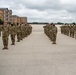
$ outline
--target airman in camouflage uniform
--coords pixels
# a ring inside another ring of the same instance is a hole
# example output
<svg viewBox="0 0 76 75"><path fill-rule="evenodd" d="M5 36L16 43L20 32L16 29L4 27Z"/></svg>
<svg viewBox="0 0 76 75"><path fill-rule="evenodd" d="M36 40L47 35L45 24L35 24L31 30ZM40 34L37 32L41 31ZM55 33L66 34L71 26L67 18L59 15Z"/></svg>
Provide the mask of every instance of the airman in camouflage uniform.
<svg viewBox="0 0 76 75"><path fill-rule="evenodd" d="M51 44L56 44L56 40L57 34L57 26L56 28L55 24L53 24L52 31L52 41L53 43Z"/></svg>
<svg viewBox="0 0 76 75"><path fill-rule="evenodd" d="M51 23L49 27L49 30L48 34L49 32L49 37L52 42L53 32L52 34L53 23Z"/></svg>
<svg viewBox="0 0 76 75"><path fill-rule="evenodd" d="M20 24L20 40L23 40L23 24Z"/></svg>
<svg viewBox="0 0 76 75"><path fill-rule="evenodd" d="M10 45L15 45L15 41L16 29L14 25L15 24L11 24L10 29L10 33L12 44Z"/></svg>
<svg viewBox="0 0 76 75"><path fill-rule="evenodd" d="M74 26L72 25L70 25L70 37L74 38Z"/></svg>
<svg viewBox="0 0 76 75"><path fill-rule="evenodd" d="M74 27L74 32L75 38L76 40L76 24Z"/></svg>
<svg viewBox="0 0 76 75"><path fill-rule="evenodd" d="M66 27L66 35L69 36L70 29L68 24Z"/></svg>
<svg viewBox="0 0 76 75"><path fill-rule="evenodd" d="M16 27L17 37L17 42L20 42L21 37L20 36L21 29L19 24L18 23Z"/></svg>
<svg viewBox="0 0 76 75"><path fill-rule="evenodd" d="M9 31L9 27L6 25L5 24L2 28L2 38L4 47L3 50L6 49L8 49L8 43Z"/></svg>
<svg viewBox="0 0 76 75"><path fill-rule="evenodd" d="M2 25L0 25L0 37L1 37Z"/></svg>

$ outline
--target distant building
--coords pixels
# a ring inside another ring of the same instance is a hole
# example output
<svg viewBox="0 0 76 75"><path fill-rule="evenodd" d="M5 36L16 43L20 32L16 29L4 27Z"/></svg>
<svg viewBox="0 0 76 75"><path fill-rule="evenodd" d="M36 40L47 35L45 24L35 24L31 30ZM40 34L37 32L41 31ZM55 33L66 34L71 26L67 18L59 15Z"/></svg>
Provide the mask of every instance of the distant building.
<svg viewBox="0 0 76 75"><path fill-rule="evenodd" d="M21 18L19 17L17 17L17 21L20 25L21 22Z"/></svg>
<svg viewBox="0 0 76 75"><path fill-rule="evenodd" d="M16 15L12 15L12 23L17 24L18 22L18 16Z"/></svg>
<svg viewBox="0 0 76 75"><path fill-rule="evenodd" d="M11 18L12 14L12 10L10 10L7 8L0 8L0 19L3 19L1 20L5 22L3 23L7 23L12 22L12 16Z"/></svg>
<svg viewBox="0 0 76 75"><path fill-rule="evenodd" d="M25 23L23 24L27 23L27 17L20 17L21 19L21 23Z"/></svg>
<svg viewBox="0 0 76 75"><path fill-rule="evenodd" d="M23 24L27 23L27 17L20 17L16 15L12 15L12 23L17 24L18 23L20 24L25 23Z"/></svg>
<svg viewBox="0 0 76 75"><path fill-rule="evenodd" d="M10 23L14 23L15 24L20 23L18 24L25 23L23 24L27 23L27 17L20 17L16 15L12 15L12 10L10 10L7 8L0 8L0 18L4 23L5 24Z"/></svg>
<svg viewBox="0 0 76 75"><path fill-rule="evenodd" d="M8 22L12 23L12 10L8 10Z"/></svg>

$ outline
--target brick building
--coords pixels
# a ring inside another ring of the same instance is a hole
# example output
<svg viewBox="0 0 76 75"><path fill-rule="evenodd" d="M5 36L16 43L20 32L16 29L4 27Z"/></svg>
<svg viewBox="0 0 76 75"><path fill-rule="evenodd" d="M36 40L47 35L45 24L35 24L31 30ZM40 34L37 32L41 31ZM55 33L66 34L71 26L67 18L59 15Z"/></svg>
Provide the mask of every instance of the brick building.
<svg viewBox="0 0 76 75"><path fill-rule="evenodd" d="M12 15L12 23L17 24L18 22L18 16L16 15Z"/></svg>
<svg viewBox="0 0 76 75"><path fill-rule="evenodd" d="M12 24L12 10L8 10L8 22L11 22Z"/></svg>
<svg viewBox="0 0 76 75"><path fill-rule="evenodd" d="M20 17L21 19L21 23L25 23L23 24L27 23L27 17Z"/></svg>
<svg viewBox="0 0 76 75"><path fill-rule="evenodd" d="M14 24L20 23L18 24L25 23L23 24L27 23L27 17L20 17L16 15L12 15L12 10L10 10L7 8L0 8L0 19L5 23L3 24L12 23L16 23Z"/></svg>
<svg viewBox="0 0 76 75"><path fill-rule="evenodd" d="M1 18L3 22L4 20L4 23L7 23L12 22L12 10L10 10L7 8L0 8L0 20Z"/></svg>
<svg viewBox="0 0 76 75"><path fill-rule="evenodd" d="M17 20L20 25L21 22L21 18L19 17L18 16Z"/></svg>
<svg viewBox="0 0 76 75"><path fill-rule="evenodd" d="M12 23L17 24L18 23L20 24L25 23L23 24L27 23L27 17L20 17L16 15L12 15Z"/></svg>

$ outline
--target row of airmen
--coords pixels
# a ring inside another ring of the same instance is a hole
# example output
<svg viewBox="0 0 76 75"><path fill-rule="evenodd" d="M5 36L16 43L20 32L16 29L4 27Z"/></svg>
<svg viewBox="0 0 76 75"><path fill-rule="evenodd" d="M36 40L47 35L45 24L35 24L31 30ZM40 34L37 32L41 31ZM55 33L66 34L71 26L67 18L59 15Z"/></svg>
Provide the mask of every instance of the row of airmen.
<svg viewBox="0 0 76 75"><path fill-rule="evenodd" d="M15 40L16 38L15 37L17 36L17 42L19 42L29 35L31 34L32 30L32 26L28 24L8 24L6 25L0 25L0 36L2 36L3 44L4 46L3 50L6 49L8 49L8 44L9 36L10 34L11 42L12 42L11 45L15 45ZM2 35L1 34L2 32Z"/></svg>
<svg viewBox="0 0 76 75"><path fill-rule="evenodd" d="M50 23L52 24L48 24L44 26L43 25L44 31L44 32L49 38L52 42L52 44L56 44L57 32L57 28L54 23Z"/></svg>
<svg viewBox="0 0 76 75"><path fill-rule="evenodd" d="M65 35L69 36L76 39L76 25L75 24L71 25L66 24L64 25L63 25L59 28L61 28L61 33Z"/></svg>

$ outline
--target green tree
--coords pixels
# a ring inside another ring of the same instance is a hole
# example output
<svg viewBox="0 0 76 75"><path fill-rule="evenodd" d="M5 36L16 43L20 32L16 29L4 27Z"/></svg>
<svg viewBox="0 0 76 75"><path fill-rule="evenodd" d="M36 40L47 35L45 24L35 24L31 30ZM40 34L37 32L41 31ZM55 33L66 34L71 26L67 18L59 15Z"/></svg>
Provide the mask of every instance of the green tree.
<svg viewBox="0 0 76 75"><path fill-rule="evenodd" d="M61 22L56 23L60 25L63 24L65 24Z"/></svg>
<svg viewBox="0 0 76 75"><path fill-rule="evenodd" d="M3 24L4 23L2 19L0 19L0 24Z"/></svg>
<svg viewBox="0 0 76 75"><path fill-rule="evenodd" d="M71 24L75 25L76 23L74 22Z"/></svg>

